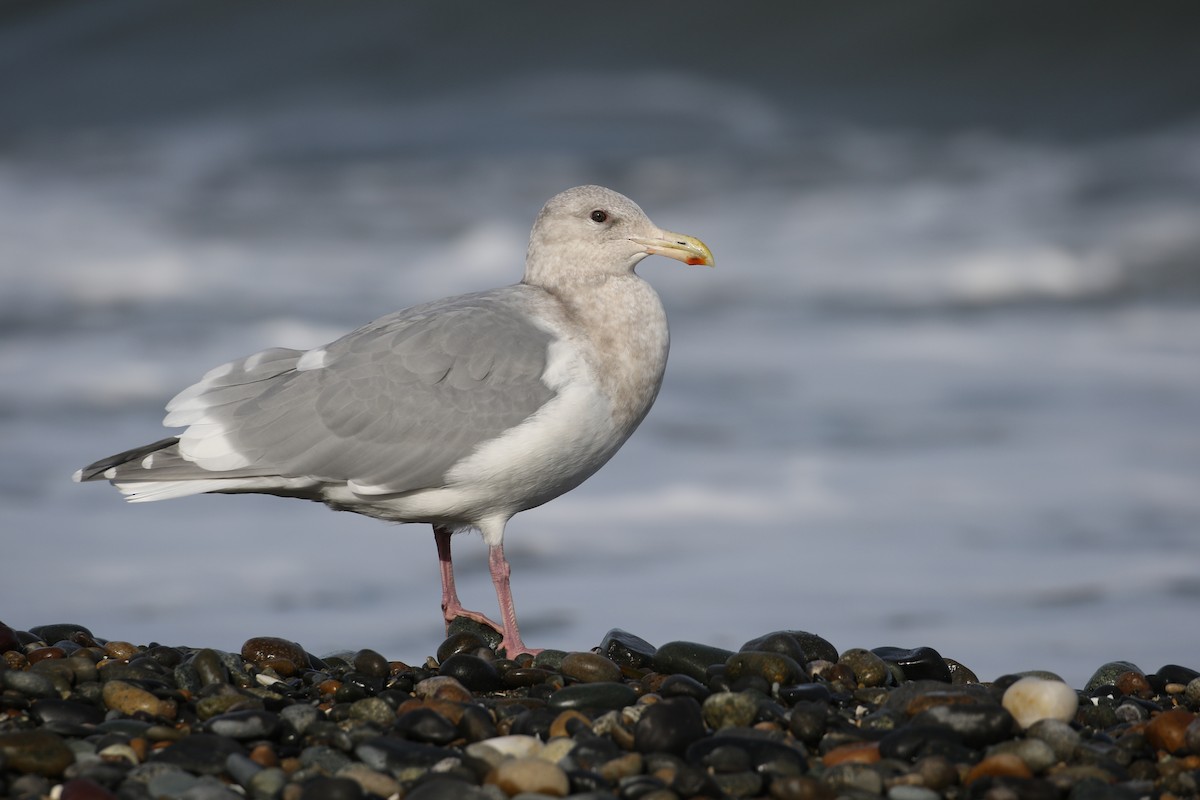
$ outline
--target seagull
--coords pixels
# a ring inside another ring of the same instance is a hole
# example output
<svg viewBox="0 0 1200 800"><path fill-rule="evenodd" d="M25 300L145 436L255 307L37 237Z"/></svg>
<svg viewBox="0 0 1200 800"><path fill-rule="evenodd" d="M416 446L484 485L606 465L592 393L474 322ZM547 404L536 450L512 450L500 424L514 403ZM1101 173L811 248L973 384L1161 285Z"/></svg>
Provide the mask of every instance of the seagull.
<svg viewBox="0 0 1200 800"><path fill-rule="evenodd" d="M506 657L539 652L525 646L518 627L503 540L508 519L574 489L609 460L643 420L660 390L669 349L668 321L656 291L634 271L646 256L661 255L692 265L715 265L711 250L697 238L659 229L633 201L603 186L579 186L556 195L545 204L532 227L523 279L515 285L437 300L386 315L326 345L307 351L275 347L216 367L168 402L164 426L184 428L181 433L95 462L73 474L76 481L107 480L134 503L201 494L257 493L306 499L387 521L432 524L440 565L445 625L462 616L497 630ZM462 606L455 587L451 550L452 533L478 529L488 547L490 571L500 610L500 624Z"/></svg>

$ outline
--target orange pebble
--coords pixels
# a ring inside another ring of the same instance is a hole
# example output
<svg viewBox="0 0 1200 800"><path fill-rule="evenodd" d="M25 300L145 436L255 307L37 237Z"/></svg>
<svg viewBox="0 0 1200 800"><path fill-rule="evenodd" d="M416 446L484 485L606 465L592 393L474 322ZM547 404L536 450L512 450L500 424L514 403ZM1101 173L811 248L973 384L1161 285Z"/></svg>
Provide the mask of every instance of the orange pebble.
<svg viewBox="0 0 1200 800"><path fill-rule="evenodd" d="M985 758L969 770L962 782L967 785L980 778L1005 776L1009 777L1030 778L1034 775L1024 761L1015 755L1007 753L1002 753Z"/></svg>
<svg viewBox="0 0 1200 800"><path fill-rule="evenodd" d="M829 767L844 763L853 763L868 764L880 761L879 742L854 742L835 747L822 757L823 766Z"/></svg>
<svg viewBox="0 0 1200 800"><path fill-rule="evenodd" d="M1177 708L1162 713L1150 720L1145 729L1145 735L1148 742L1156 749L1170 753L1174 753L1186 747L1186 731L1188 727L1197 716L1184 708Z"/></svg>

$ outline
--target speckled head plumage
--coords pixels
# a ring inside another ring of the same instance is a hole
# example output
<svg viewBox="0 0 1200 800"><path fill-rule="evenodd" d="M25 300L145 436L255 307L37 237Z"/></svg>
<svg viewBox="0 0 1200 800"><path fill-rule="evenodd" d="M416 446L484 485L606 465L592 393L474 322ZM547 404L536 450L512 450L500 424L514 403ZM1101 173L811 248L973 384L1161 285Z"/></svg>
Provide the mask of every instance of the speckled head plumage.
<svg viewBox="0 0 1200 800"><path fill-rule="evenodd" d="M647 255L662 255L691 264L714 265L712 253L701 241L693 237L664 230L655 225L637 204L620 193L601 186L585 185L565 190L547 201L535 221L530 237L524 282L532 285L551 286L572 278L628 273Z"/></svg>

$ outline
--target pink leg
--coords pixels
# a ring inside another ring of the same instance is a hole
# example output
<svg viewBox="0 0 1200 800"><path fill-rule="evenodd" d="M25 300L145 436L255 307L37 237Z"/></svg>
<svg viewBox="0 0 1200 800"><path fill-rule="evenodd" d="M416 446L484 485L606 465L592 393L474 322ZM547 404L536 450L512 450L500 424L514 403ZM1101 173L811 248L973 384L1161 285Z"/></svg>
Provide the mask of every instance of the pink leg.
<svg viewBox="0 0 1200 800"><path fill-rule="evenodd" d="M434 525L434 531L440 565L442 585L442 598L441 605L447 630L451 622L457 617L462 616L492 628L499 632L503 630L507 641L507 629L489 619L481 613L467 610L462 605L457 595L454 578L451 554L451 529Z"/></svg>
<svg viewBox="0 0 1200 800"><path fill-rule="evenodd" d="M525 647L519 632L510 585L511 568L504 554L502 543L489 547L489 564L492 578L504 623L502 647L505 651L506 657L511 659L522 653L536 654L542 651Z"/></svg>

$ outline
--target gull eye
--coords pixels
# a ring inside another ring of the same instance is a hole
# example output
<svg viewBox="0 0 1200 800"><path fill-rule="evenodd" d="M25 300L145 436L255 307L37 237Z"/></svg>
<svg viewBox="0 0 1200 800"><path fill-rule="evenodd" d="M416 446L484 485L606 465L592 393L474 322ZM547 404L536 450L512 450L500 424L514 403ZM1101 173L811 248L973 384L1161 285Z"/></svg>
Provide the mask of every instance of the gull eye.
<svg viewBox="0 0 1200 800"><path fill-rule="evenodd" d="M597 209L591 212L590 218L593 222L600 223L604 223L608 221L609 217L606 211Z"/></svg>

